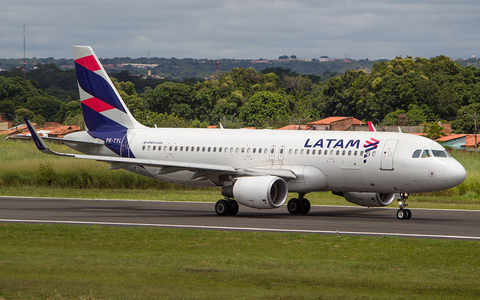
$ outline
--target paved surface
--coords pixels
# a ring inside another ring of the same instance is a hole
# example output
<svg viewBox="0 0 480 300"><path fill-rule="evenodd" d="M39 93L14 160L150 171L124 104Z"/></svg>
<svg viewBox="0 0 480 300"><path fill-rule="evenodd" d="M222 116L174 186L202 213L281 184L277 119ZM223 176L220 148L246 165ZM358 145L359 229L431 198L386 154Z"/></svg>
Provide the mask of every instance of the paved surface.
<svg viewBox="0 0 480 300"><path fill-rule="evenodd" d="M210 229L219 230L251 230L262 231L307 232L327 234L352 235L387 235L432 238L454 238L480 240L480 211L425 210L412 208L412 218L408 220L397 220L395 208L334 207L328 206L313 206L308 215L290 215L285 206L271 210L257 210L242 206L236 216L221 217L216 215L213 203L145 201L99 200L86 200L0 197L0 223L9 222L36 223L63 223L91 225L96 224L115 226L149 226Z"/></svg>

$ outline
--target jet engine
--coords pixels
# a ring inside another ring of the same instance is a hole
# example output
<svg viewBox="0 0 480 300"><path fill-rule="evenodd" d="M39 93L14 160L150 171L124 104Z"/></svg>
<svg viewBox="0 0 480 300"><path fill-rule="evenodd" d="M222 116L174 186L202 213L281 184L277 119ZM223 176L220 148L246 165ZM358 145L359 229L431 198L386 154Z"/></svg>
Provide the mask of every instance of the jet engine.
<svg viewBox="0 0 480 300"><path fill-rule="evenodd" d="M380 207L387 206L391 204L395 198L395 193L377 193L355 192L343 192L343 195L347 201L358 205L372 207Z"/></svg>
<svg viewBox="0 0 480 300"><path fill-rule="evenodd" d="M281 207L287 199L288 193L288 187L286 182L281 178L273 176L256 176L252 177L242 177L236 180L233 185L222 187L222 195L230 198L234 198L238 203L249 207L261 209L269 209Z"/></svg>

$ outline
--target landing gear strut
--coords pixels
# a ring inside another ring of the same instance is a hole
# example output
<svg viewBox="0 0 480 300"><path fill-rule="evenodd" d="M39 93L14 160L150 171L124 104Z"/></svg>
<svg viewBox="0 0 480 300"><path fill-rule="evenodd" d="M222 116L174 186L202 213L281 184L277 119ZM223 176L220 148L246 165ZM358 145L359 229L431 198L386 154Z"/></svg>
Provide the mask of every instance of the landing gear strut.
<svg viewBox="0 0 480 300"><path fill-rule="evenodd" d="M408 204L405 203L408 198L408 193L400 193L401 199L397 200L399 201L399 209L397 212L397 218L400 219L410 219L412 215L412 214L410 210L405 208Z"/></svg>
<svg viewBox="0 0 480 300"><path fill-rule="evenodd" d="M218 200L215 205L215 210L217 214L217 215L221 216L230 215L235 215L238 213L239 207L238 202L234 200L227 197L225 197L225 199Z"/></svg>
<svg viewBox="0 0 480 300"><path fill-rule="evenodd" d="M309 200L305 198L304 199L305 193L299 193L299 194L298 198L293 198L288 201L287 207L288 211L292 214L306 214L310 211L311 205Z"/></svg>

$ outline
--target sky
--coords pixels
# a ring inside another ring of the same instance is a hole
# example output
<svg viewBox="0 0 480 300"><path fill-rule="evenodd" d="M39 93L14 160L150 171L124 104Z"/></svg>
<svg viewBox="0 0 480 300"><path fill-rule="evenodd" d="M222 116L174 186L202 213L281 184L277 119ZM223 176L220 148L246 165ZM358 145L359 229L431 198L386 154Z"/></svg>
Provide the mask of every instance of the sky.
<svg viewBox="0 0 480 300"><path fill-rule="evenodd" d="M210 59L275 59L283 55L313 58L321 57L363 59L392 59L397 56L432 57L443 55L453 58L469 58L474 54L480 58L480 0L429 0L423 1L401 0L352 0L293 0L289 1L253 0L86 0L79 1L65 0L1 0L0 5L0 58L23 58L23 24L26 28L26 58L73 58L71 45L91 45L99 58L130 57L150 57Z"/></svg>

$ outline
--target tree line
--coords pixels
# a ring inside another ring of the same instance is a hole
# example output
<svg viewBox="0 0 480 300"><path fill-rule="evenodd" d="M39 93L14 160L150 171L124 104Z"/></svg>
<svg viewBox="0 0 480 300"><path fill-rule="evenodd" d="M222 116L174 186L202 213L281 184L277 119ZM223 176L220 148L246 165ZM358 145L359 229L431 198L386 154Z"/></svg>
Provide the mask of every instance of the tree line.
<svg viewBox="0 0 480 300"><path fill-rule="evenodd" d="M319 75L315 74L303 75L283 67L267 68L259 72L252 68L239 67L213 74L208 80L198 79L189 79L181 82L172 80L148 79L133 75L127 71L110 74L116 86L135 118L147 126L168 127L204 127L221 123L226 127L234 128L252 126L259 128L280 127L289 124L301 124L331 116L353 116L361 120L385 123L389 125L414 125L440 120L451 122L453 129L459 132L473 132L474 122L472 117L480 107L480 68L473 66L462 66L443 55L431 58L398 57L390 61L374 62L370 72L365 70L349 70L342 74L328 70ZM78 97L75 70L62 71L54 64L43 64L27 73L28 80L24 82L21 70L15 69L0 73L0 111L9 119L28 116L36 121L55 121L67 124L82 124L81 107Z"/></svg>

